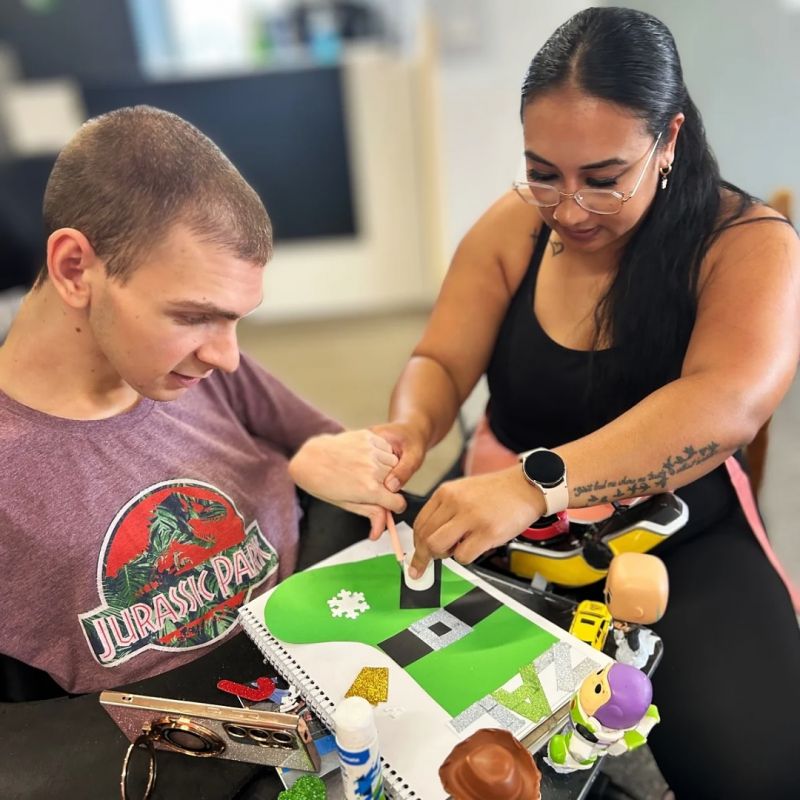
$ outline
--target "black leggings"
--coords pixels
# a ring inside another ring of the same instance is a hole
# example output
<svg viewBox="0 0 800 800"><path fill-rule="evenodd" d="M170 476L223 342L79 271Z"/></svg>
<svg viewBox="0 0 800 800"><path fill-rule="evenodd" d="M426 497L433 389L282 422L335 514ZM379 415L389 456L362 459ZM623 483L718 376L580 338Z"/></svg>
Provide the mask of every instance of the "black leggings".
<svg viewBox="0 0 800 800"><path fill-rule="evenodd" d="M679 800L734 800L738 798L780 800L800 797L800 762L796 761L800 739L800 632L787 590L762 551L739 508L734 506L728 516L683 544L658 553L669 569L670 595L666 616L654 627L665 643L664 659L653 676L654 698L663 719L650 734L649 742L662 773Z"/></svg>

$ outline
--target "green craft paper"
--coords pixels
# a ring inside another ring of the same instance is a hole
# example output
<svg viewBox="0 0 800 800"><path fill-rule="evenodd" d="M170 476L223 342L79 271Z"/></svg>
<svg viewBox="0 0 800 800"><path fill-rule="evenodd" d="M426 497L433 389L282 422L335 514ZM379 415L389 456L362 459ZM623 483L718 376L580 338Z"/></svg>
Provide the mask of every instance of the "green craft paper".
<svg viewBox="0 0 800 800"><path fill-rule="evenodd" d="M396 558L390 554L363 560L322 567L297 573L278 585L269 598L264 611L265 624L276 638L291 643L340 641L352 641L375 645L405 629L418 620L430 614L434 609L399 609L401 571ZM362 592L371 609L355 619L331 616L327 601L337 595L343 589L353 592ZM443 567L441 600L443 607L472 589L475 585Z"/></svg>
<svg viewBox="0 0 800 800"><path fill-rule="evenodd" d="M399 609L400 571L395 557L388 555L360 561L333 565L295 574L279 585L268 599L264 613L265 623L275 637L288 643L359 642L375 646L431 613L433 609ZM496 690L557 641L556 637L504 605L475 625L471 633L448 646L424 656L407 667L406 671L438 704L454 717L471 705ZM332 617L327 602L343 589L363 593L370 608L355 619ZM442 606L446 605L474 588L473 584L442 566Z"/></svg>
<svg viewBox="0 0 800 800"><path fill-rule="evenodd" d="M406 670L440 705L454 717L471 705L497 689L521 671L520 667L534 660L559 639L509 608L503 606L476 625L469 635L440 650L434 652L409 665Z"/></svg>

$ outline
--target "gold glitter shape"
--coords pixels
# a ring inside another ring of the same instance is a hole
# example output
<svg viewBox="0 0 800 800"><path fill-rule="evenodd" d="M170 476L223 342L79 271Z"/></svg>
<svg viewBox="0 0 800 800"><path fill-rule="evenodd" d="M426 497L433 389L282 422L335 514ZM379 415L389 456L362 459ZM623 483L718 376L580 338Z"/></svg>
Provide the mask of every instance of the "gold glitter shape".
<svg viewBox="0 0 800 800"><path fill-rule="evenodd" d="M389 672L387 667L366 667L361 669L355 680L344 697L359 696L367 700L370 704L375 705L388 699L388 684Z"/></svg>

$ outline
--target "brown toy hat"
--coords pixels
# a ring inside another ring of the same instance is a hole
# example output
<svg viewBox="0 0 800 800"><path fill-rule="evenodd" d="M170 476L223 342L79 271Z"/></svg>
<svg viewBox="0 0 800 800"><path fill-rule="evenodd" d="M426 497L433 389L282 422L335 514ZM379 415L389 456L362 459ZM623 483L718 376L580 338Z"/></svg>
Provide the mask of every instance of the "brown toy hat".
<svg viewBox="0 0 800 800"><path fill-rule="evenodd" d="M492 728L479 730L454 748L439 769L439 775L444 789L456 800L541 800L540 790L541 774L530 753L511 733L505 730Z"/></svg>

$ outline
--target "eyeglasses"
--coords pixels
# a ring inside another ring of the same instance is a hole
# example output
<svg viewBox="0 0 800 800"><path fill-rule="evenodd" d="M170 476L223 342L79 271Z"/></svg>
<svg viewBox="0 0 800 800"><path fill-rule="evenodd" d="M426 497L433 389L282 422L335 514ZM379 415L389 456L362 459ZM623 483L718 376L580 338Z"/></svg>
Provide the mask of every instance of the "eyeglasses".
<svg viewBox="0 0 800 800"><path fill-rule="evenodd" d="M566 193L549 184L535 181L515 181L513 185L514 191L527 203L542 208L552 208L558 206L564 198L572 198L584 210L591 213L603 215L611 215L620 213L625 203L632 199L641 184L648 166L655 152L661 137L659 134L648 154L645 163L633 188L628 194L614 190L586 187L572 193Z"/></svg>

